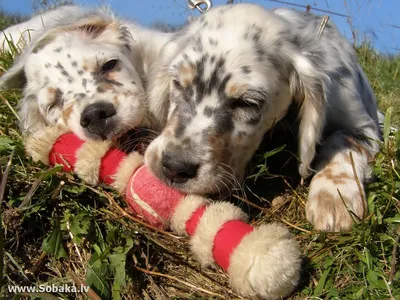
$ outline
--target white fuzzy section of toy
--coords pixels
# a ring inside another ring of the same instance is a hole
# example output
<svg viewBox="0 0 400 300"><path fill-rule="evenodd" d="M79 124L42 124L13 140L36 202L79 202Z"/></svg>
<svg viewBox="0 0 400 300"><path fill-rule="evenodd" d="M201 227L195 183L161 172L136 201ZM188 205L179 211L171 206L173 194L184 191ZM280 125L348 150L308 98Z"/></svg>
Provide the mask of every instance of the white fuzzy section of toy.
<svg viewBox="0 0 400 300"><path fill-rule="evenodd" d="M184 197L176 208L176 209L170 220L170 227L172 231L179 235L187 235L186 228L186 223L197 209L209 203L208 199L199 196L193 195L189 195Z"/></svg>
<svg viewBox="0 0 400 300"><path fill-rule="evenodd" d="M215 237L222 225L228 221L235 220L240 220L246 222L248 217L241 209L228 202L214 202L208 206L200 220L193 236L190 241L190 248L197 260L201 263L203 267L209 266L213 264L214 260L212 251Z"/></svg>
<svg viewBox="0 0 400 300"><path fill-rule="evenodd" d="M35 162L40 161L47 165L49 164L49 155L54 144L61 135L66 133L70 130L61 126L50 126L52 127L47 127L27 137L25 141L25 150L28 155L32 157Z"/></svg>
<svg viewBox="0 0 400 300"><path fill-rule="evenodd" d="M77 160L75 165L74 170L78 176L89 184L93 185L98 184L99 180L99 173L101 164L101 160L110 148L112 141L87 141L77 150L76 156Z"/></svg>
<svg viewBox="0 0 400 300"><path fill-rule="evenodd" d="M110 185L114 188L119 192L125 191L125 189L132 175L143 163L143 156L136 152L132 152L123 159L118 166L117 171L113 176L114 182Z"/></svg>
<svg viewBox="0 0 400 300"><path fill-rule="evenodd" d="M301 253L297 242L283 225L272 223L274 224L262 225L255 229L243 238L241 242L231 254L230 263L227 273L230 277L230 282L233 289L241 295L252 298L275 299L280 299L290 294L296 287L300 278L301 260Z"/></svg>

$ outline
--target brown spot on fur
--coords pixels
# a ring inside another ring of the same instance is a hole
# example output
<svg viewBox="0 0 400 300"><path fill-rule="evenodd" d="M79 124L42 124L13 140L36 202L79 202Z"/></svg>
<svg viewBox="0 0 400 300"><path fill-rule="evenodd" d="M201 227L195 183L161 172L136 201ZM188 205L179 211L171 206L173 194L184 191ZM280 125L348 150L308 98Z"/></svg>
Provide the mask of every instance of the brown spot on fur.
<svg viewBox="0 0 400 300"><path fill-rule="evenodd" d="M118 97L118 95L116 95L113 97L113 101L114 103L116 108L118 108L120 104Z"/></svg>
<svg viewBox="0 0 400 300"><path fill-rule="evenodd" d="M67 122L73 110L73 105L70 105L66 107L62 112L62 117L65 124L67 124Z"/></svg>
<svg viewBox="0 0 400 300"><path fill-rule="evenodd" d="M315 175L315 179L323 179L332 181L335 185L341 185L348 184L349 180L354 180L354 178L349 174L345 172L341 172L338 174L334 173L332 169L332 164L334 163L331 163L324 169L317 174Z"/></svg>
<svg viewBox="0 0 400 300"><path fill-rule="evenodd" d="M52 87L49 87L47 90L50 97L56 96L55 95L57 91L57 89Z"/></svg>
<svg viewBox="0 0 400 300"><path fill-rule="evenodd" d="M231 83L233 84L228 84L226 88L226 95L231 98L238 98L244 94L247 90L248 89L248 85L247 84Z"/></svg>
<svg viewBox="0 0 400 300"><path fill-rule="evenodd" d="M334 200L334 195L333 195L327 190L320 190L315 197L319 200L318 201L328 202L327 204L332 201Z"/></svg>
<svg viewBox="0 0 400 300"><path fill-rule="evenodd" d="M222 163L227 163L229 158L231 157L231 154L228 145L228 138L226 134L211 133L208 137L208 144L210 145L211 149L212 156L212 160L215 161Z"/></svg>
<svg viewBox="0 0 400 300"><path fill-rule="evenodd" d="M94 22L90 24L86 24L78 28L78 30L81 30L82 32L87 34L94 38L98 37L101 34L105 31L110 24L106 22L98 20L95 20Z"/></svg>
<svg viewBox="0 0 400 300"><path fill-rule="evenodd" d="M117 73L120 71L116 70L114 71L112 71L105 73L103 79L107 85L108 84L111 87L119 86L123 86L123 84L115 79L117 79Z"/></svg>
<svg viewBox="0 0 400 300"><path fill-rule="evenodd" d="M315 175L315 178L319 178L332 179L333 175L333 173L331 168L329 165Z"/></svg>
<svg viewBox="0 0 400 300"><path fill-rule="evenodd" d="M352 176L345 172L342 172L340 173L336 176L344 179L354 179L353 176Z"/></svg>
<svg viewBox="0 0 400 300"><path fill-rule="evenodd" d="M98 92L104 93L108 90L112 90L113 89L113 85L108 83L103 83L99 84L97 88Z"/></svg>
<svg viewBox="0 0 400 300"><path fill-rule="evenodd" d="M179 70L180 80L181 85L185 88L189 86L193 81L196 75L196 71L194 67L190 65L182 65Z"/></svg>
<svg viewBox="0 0 400 300"><path fill-rule="evenodd" d="M104 76L106 78L110 80L115 80L116 72L112 71L107 72Z"/></svg>
<svg viewBox="0 0 400 300"><path fill-rule="evenodd" d="M334 176L332 176L331 180L332 180L334 184L338 185L340 184L344 185L349 183L350 182L355 180L355 178L349 174L345 172L342 172Z"/></svg>
<svg viewBox="0 0 400 300"><path fill-rule="evenodd" d="M368 160L371 160L372 158L372 157L368 151L366 150L364 146L351 137L346 137L345 140L348 147L349 147L358 153L362 155L366 155Z"/></svg>
<svg viewBox="0 0 400 300"><path fill-rule="evenodd" d="M332 177L332 182L336 185L345 185L349 182L347 181L346 180L339 177L334 177L333 179Z"/></svg>

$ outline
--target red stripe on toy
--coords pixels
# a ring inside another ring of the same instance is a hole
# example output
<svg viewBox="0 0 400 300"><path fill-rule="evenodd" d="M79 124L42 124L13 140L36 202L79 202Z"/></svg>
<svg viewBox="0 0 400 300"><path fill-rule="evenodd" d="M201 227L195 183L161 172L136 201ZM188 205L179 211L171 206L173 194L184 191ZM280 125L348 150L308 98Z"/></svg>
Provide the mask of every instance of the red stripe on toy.
<svg viewBox="0 0 400 300"><path fill-rule="evenodd" d="M205 211L207 207L206 205L199 207L192 215L186 223L186 231L190 237L194 235L197 228L199 222Z"/></svg>
<svg viewBox="0 0 400 300"><path fill-rule="evenodd" d="M244 237L246 235L253 231L253 227L245 222L238 220L234 220L224 223L217 233L214 239L213 252L213 256L216 263L222 267L226 272L230 264L230 257L233 251L240 243Z"/></svg>
<svg viewBox="0 0 400 300"><path fill-rule="evenodd" d="M161 228L165 228L169 225L169 221L171 218L181 200L185 195L177 190L170 187L165 184L151 173L145 166L141 166L131 177L126 188L126 202L136 214L144 218L149 224Z"/></svg>
<svg viewBox="0 0 400 300"><path fill-rule="evenodd" d="M63 165L63 170L66 172L72 172L77 161L76 154L78 150L82 145L85 142L72 133L67 133L62 135L57 139L52 148L49 154L49 161L51 165L59 164Z"/></svg>
<svg viewBox="0 0 400 300"><path fill-rule="evenodd" d="M118 149L112 148L105 154L101 161L100 169L99 172L99 176L101 181L107 184L110 184L114 182L113 174L114 175L115 175L121 162L127 155L125 152L121 151Z"/></svg>

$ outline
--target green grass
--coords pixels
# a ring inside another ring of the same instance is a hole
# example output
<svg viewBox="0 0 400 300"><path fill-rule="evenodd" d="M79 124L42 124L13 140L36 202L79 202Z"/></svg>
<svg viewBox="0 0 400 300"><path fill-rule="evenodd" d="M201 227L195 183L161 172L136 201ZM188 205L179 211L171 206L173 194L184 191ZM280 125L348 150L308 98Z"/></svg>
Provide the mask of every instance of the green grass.
<svg viewBox="0 0 400 300"><path fill-rule="evenodd" d="M124 206L122 198L106 186L90 187L71 174L66 174L57 169L34 163L25 156L14 110L21 95L18 91L0 92L0 162L5 195L0 187L2 236L0 240L1 254L4 258L3 282L2 293L7 294L6 285L77 284L85 282L91 286L89 297L96 300L95 295L107 299L183 299L236 298L235 294L229 289L227 276L220 270L202 269L189 253L188 240L162 232L156 232L121 214L118 204ZM257 181L263 186L280 184L283 188L272 203L273 196L255 200L260 208L251 207L245 202L238 200L239 205L253 216L253 221L257 224L284 220L289 223L288 227L300 243L304 254L304 265L301 284L298 290L290 299L384 299L400 299L400 272L396 272L399 268L399 251L394 252L400 233L400 134L387 131L381 150L372 164L376 180L367 186L367 192L369 214L366 220L354 226L353 232L339 234L316 233L305 219L304 208L308 187L296 186L287 178L269 178L266 168L261 168ZM363 46L358 49L360 61L372 83L381 108L392 107L392 123L399 125L400 95L400 83L398 76L400 57L387 58L377 55L369 46ZM48 300L55 296L72 299L85 299L86 295L64 294L46 295L41 297ZM6 70L12 62L13 55L1 54L0 65ZM12 166L7 176L5 170L9 161ZM248 188L254 188L249 182Z"/></svg>
<svg viewBox="0 0 400 300"><path fill-rule="evenodd" d="M380 108L384 111L390 107L393 107L393 124L400 125L400 79L400 55L396 56L383 56L376 53L369 45L365 44L357 49L359 60L362 66L366 72L377 97Z"/></svg>
<svg viewBox="0 0 400 300"><path fill-rule="evenodd" d="M15 14L10 14L6 13L2 10L0 10L0 30L2 30L10 26L21 22L26 20L27 18L21 15Z"/></svg>

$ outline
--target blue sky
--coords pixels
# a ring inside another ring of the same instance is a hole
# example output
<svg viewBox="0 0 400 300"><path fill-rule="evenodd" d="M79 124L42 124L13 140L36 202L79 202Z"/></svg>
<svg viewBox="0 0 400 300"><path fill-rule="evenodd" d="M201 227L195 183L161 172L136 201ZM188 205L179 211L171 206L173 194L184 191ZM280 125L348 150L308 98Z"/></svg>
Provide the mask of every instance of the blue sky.
<svg viewBox="0 0 400 300"><path fill-rule="evenodd" d="M347 37L352 40L352 27L358 37L361 41L365 38L371 41L379 51L387 53L400 53L400 28L396 28L390 25L400 26L400 0L315 0L311 1L307 0L285 0L285 2L289 2L301 5L305 5L309 4L313 7L331 11L346 15L351 16L351 19L332 15L330 17ZM163 22L171 24L182 24L190 16L198 14L187 9L187 0L74 0L75 3L87 6L95 6L99 4L108 4L118 14L124 17L132 19L144 25L149 25L156 22ZM28 14L32 14L32 0L0 0L0 7L7 11ZM237 0L234 2L250 2L260 4L268 8L280 7L283 6L291 7L293 6L278 3L268 0ZM226 0L213 0L214 5L220 5L226 3ZM318 14L325 14L317 11L312 11Z"/></svg>

